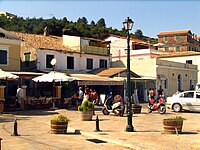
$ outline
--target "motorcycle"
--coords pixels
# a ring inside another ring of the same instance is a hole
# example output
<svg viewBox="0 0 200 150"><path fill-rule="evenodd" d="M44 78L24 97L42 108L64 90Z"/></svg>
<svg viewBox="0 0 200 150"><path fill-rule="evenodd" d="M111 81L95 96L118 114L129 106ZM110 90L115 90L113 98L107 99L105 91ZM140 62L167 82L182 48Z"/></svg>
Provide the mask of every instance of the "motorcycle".
<svg viewBox="0 0 200 150"><path fill-rule="evenodd" d="M163 99L161 95L158 100L158 102L153 99L152 98L149 102L148 108L148 112L151 113L153 111L157 111L161 114L167 113L166 112L166 107L163 101Z"/></svg>
<svg viewBox="0 0 200 150"><path fill-rule="evenodd" d="M110 115L108 114L113 113L118 116L123 116L124 114L125 107L123 102L122 101L114 102L113 98L111 97L113 96L109 96L105 101L104 104L104 108L102 109L102 113L105 115Z"/></svg>

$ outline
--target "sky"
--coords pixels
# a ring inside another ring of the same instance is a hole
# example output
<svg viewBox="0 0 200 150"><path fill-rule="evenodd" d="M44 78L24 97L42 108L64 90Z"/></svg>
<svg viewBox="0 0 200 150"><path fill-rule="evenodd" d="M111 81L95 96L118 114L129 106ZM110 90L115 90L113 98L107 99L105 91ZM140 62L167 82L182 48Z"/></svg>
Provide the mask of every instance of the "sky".
<svg viewBox="0 0 200 150"><path fill-rule="evenodd" d="M166 1L158 0L107 0L39 0L0 0L0 11L6 11L13 14L17 15L18 17L31 18L35 17L38 18L43 17L41 18L48 19L54 17L61 20L64 16L70 21L76 22L79 17L86 17L89 24L92 20L96 22L100 19L104 17L106 23L106 27L111 27L115 29L121 30L123 26L123 21L129 16L134 22L133 28L131 31L133 34L139 28L143 33L143 35L151 37L157 38L157 34L163 31L182 30L186 29L190 29L192 33L200 35L200 1L196 0L190 1L184 0L186 1L178 0L174 1L170 0Z"/></svg>

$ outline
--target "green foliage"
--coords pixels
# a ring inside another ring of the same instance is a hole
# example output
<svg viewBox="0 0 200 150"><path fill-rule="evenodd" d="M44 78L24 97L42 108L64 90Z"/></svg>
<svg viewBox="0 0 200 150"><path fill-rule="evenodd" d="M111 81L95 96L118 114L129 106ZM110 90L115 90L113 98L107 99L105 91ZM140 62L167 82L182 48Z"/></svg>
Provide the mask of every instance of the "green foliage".
<svg viewBox="0 0 200 150"><path fill-rule="evenodd" d="M60 115L51 119L51 122L55 123L56 122L67 122L68 124L69 120L66 116L62 115Z"/></svg>
<svg viewBox="0 0 200 150"><path fill-rule="evenodd" d="M103 39L107 37L111 34L113 34L121 36L127 36L127 34L124 28L121 29L123 30L112 29L112 27L108 28L106 28L105 18L100 18L96 23L92 20L90 24L88 24L88 20L84 17L78 18L77 22L68 21L66 17L62 19L57 19L54 17L50 18L52 19L34 18L28 18L18 17L8 18L3 15L1 16L0 17L0 27L6 30L34 34L43 34L43 30L47 25L49 32L50 35L61 36L62 36L63 32L63 29L65 29L65 34L76 36L86 37L99 39ZM140 29L136 30L135 34L130 33L131 38L135 38L137 37L145 41L149 41L149 37L143 36L143 32ZM153 42L150 43L158 43L154 39L150 39Z"/></svg>
<svg viewBox="0 0 200 150"><path fill-rule="evenodd" d="M135 32L135 35L137 39L141 39L142 41L143 37L143 32L139 29L138 28Z"/></svg>
<svg viewBox="0 0 200 150"><path fill-rule="evenodd" d="M173 116L175 117L167 118L167 120L175 120L180 121L187 120L183 117L179 116Z"/></svg>
<svg viewBox="0 0 200 150"><path fill-rule="evenodd" d="M93 107L93 103L88 100L86 100L86 101L82 103L82 105L78 107L78 110L84 112L91 112Z"/></svg>

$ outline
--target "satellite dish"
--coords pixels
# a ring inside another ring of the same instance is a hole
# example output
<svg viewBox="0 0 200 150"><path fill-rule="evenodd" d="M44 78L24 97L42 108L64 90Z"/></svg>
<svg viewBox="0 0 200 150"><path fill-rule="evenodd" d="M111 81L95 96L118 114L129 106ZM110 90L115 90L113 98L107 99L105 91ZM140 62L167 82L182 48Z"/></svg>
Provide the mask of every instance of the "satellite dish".
<svg viewBox="0 0 200 150"><path fill-rule="evenodd" d="M50 64L54 66L56 63L56 58L53 58L50 63L52 63Z"/></svg>

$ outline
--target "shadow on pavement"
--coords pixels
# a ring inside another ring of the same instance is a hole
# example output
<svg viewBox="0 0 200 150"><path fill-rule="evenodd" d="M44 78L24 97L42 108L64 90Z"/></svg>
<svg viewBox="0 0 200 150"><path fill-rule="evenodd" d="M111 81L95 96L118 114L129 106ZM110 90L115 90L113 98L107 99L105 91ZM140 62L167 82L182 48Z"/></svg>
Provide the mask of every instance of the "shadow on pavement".
<svg viewBox="0 0 200 150"><path fill-rule="evenodd" d="M197 132L183 132L180 134L200 134Z"/></svg>
<svg viewBox="0 0 200 150"><path fill-rule="evenodd" d="M53 111L55 110L30 110L26 111L20 111L14 112L14 115L18 115L29 116L42 116L49 115L58 114L60 113Z"/></svg>

